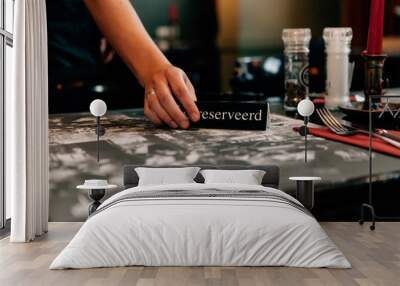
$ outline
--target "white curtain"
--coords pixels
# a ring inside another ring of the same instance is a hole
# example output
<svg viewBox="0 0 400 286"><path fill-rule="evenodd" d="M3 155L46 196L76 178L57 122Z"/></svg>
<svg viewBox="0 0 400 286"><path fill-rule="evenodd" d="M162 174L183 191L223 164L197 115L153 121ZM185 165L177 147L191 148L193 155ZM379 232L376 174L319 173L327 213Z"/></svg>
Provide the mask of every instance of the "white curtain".
<svg viewBox="0 0 400 286"><path fill-rule="evenodd" d="M6 114L6 165L9 169L6 173L6 184L11 190L11 233L10 242L26 242L30 241L46 232L48 228L48 202L49 182L48 169L48 85L47 32L45 0L16 0L15 5L14 55L15 63L13 75L14 92L6 100L7 109Z"/></svg>

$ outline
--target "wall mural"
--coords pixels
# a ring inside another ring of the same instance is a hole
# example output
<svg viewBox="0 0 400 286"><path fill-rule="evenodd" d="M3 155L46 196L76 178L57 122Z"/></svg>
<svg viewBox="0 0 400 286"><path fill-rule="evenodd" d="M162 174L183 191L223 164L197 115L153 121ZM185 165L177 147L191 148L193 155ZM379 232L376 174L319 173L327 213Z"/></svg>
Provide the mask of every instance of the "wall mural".
<svg viewBox="0 0 400 286"><path fill-rule="evenodd" d="M100 165L97 161L97 150L94 117L87 114L75 114L51 115L50 121L50 220L55 221L77 221L86 219L89 200L85 191L79 191L74 188L88 178L106 177L111 183L122 185L122 169L124 164L163 165L192 165L223 164L256 165L276 164L281 167L281 188L288 192L293 192L296 186L286 178L293 175L299 175L299 169L305 175L315 175L325 178L317 188L321 191L334 182L338 184L365 178L368 173L367 167L368 153L361 149L311 136L309 140L309 165L304 165L304 150L303 139L298 133L291 131L293 127L301 125L300 121L273 114L271 121L271 129L267 131L244 131L201 129L193 130L179 130L157 129L148 121L144 119L141 111L109 112L101 123L106 129L106 134L101 139ZM390 173L398 170L398 159L375 154L375 173Z"/></svg>

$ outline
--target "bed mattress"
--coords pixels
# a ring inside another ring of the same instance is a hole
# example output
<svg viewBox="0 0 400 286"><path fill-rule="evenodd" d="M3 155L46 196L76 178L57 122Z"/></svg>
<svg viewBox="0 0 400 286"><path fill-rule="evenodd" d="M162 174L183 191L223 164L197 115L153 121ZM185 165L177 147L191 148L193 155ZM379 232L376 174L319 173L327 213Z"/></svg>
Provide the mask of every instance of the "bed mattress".
<svg viewBox="0 0 400 286"><path fill-rule="evenodd" d="M261 186L230 184L180 184L179 185L147 186L130 188L115 195L104 202L99 208L84 224L72 240L51 264L50 269L110 267L141 265L148 266L273 266L351 268L350 264L312 215L295 199L279 190Z"/></svg>

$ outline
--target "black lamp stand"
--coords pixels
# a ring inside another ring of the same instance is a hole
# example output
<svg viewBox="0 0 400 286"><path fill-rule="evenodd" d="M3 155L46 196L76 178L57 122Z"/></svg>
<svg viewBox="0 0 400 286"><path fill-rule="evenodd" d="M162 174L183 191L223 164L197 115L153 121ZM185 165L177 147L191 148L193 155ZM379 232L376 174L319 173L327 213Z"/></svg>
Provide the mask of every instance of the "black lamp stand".
<svg viewBox="0 0 400 286"><path fill-rule="evenodd" d="M301 136L304 136L305 155L304 160L305 158L305 163L308 163L308 142L307 144L308 138L308 128L309 118L310 117L306 116L304 118L304 126L300 127L299 132Z"/></svg>
<svg viewBox="0 0 400 286"><path fill-rule="evenodd" d="M307 142L308 136L307 138L308 134L308 127L309 117L305 116L307 117L304 117L304 125L305 147L305 163L308 163L308 146Z"/></svg>
<svg viewBox="0 0 400 286"><path fill-rule="evenodd" d="M101 136L104 136L105 132L105 131L104 127L101 126L100 121L100 117L97 116L96 119L96 128L95 132L97 136L97 162L101 161L100 160L100 144L99 140Z"/></svg>

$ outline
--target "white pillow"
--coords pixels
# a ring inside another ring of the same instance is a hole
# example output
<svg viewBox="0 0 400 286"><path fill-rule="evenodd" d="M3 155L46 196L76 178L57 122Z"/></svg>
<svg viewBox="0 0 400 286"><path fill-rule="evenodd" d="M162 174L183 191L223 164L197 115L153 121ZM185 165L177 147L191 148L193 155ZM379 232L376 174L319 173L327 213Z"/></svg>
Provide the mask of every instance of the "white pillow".
<svg viewBox="0 0 400 286"><path fill-rule="evenodd" d="M176 184L195 183L194 179L197 175L200 169L201 168L196 167L174 168L154 168L138 167L134 169L138 175L139 179L138 185L140 186L157 185Z"/></svg>
<svg viewBox="0 0 400 286"><path fill-rule="evenodd" d="M205 184L216 183L231 183L238 184L257 185L262 185L262 180L266 172L261 170L203 170L199 173L201 173L205 180Z"/></svg>

